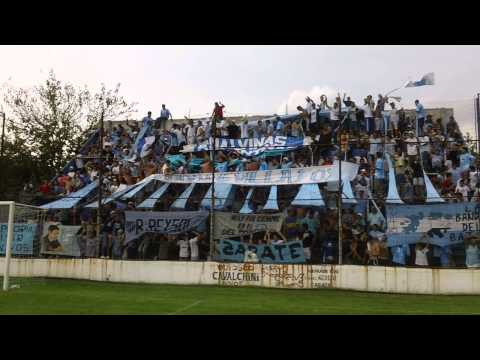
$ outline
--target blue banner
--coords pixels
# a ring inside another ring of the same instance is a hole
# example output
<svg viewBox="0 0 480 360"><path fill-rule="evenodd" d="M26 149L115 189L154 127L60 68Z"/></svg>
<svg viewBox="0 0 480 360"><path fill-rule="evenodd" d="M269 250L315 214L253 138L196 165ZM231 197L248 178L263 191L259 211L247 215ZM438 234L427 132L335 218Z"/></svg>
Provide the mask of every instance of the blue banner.
<svg viewBox="0 0 480 360"><path fill-rule="evenodd" d="M236 139L220 138L215 139L215 146L216 150L234 150L245 156L257 156L266 151L290 151L310 144L310 137L304 137L270 136L269 137ZM213 141L212 138L198 145L185 145L182 152L191 152L208 151L212 149Z"/></svg>
<svg viewBox="0 0 480 360"><path fill-rule="evenodd" d="M387 230L388 246L393 246L421 242L428 243L439 246L443 246L462 243L466 237L474 234L480 231L480 204L465 202L463 203L438 204L422 205L387 205Z"/></svg>
<svg viewBox="0 0 480 360"><path fill-rule="evenodd" d="M143 211L125 211L125 244L141 236L146 233L169 234L176 235L185 233L197 229L206 220L210 213L206 211L177 211L173 212Z"/></svg>
<svg viewBox="0 0 480 360"><path fill-rule="evenodd" d="M264 263L305 263L305 259L302 242L300 241L293 241L280 244L272 244L268 245L264 244L259 245L244 243L238 241L228 240L221 240L219 243L219 260L225 261L244 262L246 257L246 252L254 253L255 262Z"/></svg>
<svg viewBox="0 0 480 360"><path fill-rule="evenodd" d="M12 253L14 255L33 255L33 240L37 230L37 224L14 224L14 231ZM5 255L8 226L6 223L0 223L0 254Z"/></svg>

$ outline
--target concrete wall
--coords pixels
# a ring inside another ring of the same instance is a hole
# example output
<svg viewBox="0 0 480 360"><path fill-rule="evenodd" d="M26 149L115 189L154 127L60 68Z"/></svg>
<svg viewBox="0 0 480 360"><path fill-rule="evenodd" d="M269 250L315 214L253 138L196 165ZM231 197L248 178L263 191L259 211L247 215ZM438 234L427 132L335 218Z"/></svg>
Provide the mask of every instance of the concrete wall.
<svg viewBox="0 0 480 360"><path fill-rule="evenodd" d="M392 293L431 294L480 294L480 269L437 269L403 268L373 266L298 265L241 264L208 262L152 261L119 261L95 259L11 259L11 277L43 277L82 279L102 281L144 283L193 284L239 286L252 286L301 289L330 288ZM0 258L0 270L3 275L4 259Z"/></svg>

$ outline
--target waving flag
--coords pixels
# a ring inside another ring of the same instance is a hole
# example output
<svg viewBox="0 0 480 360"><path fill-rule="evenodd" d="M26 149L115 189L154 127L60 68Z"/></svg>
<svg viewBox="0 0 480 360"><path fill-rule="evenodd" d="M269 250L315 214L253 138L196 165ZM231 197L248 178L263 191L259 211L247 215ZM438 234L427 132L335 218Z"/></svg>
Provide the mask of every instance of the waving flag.
<svg viewBox="0 0 480 360"><path fill-rule="evenodd" d="M427 85L434 85L434 73L429 73L425 75L418 81L413 82L411 81L407 82L404 87L417 87Z"/></svg>

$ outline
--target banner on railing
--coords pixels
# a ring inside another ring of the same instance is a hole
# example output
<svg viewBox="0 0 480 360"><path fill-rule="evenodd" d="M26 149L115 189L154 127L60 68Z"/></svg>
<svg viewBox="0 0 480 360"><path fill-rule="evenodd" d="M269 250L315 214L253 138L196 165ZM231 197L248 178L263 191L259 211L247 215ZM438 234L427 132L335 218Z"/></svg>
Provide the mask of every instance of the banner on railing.
<svg viewBox="0 0 480 360"><path fill-rule="evenodd" d="M421 242L429 243L434 245L443 246L454 244L462 243L466 237L480 231L480 204L466 202L464 203L436 204L426 205L387 205L387 228L388 246Z"/></svg>
<svg viewBox="0 0 480 360"><path fill-rule="evenodd" d="M223 239L219 242L219 260L226 261L242 262L247 261L263 263L305 263L305 259L302 242L300 241L293 241L280 244L260 244L260 245L244 243L237 241Z"/></svg>
<svg viewBox="0 0 480 360"><path fill-rule="evenodd" d="M316 166L301 168L294 168L265 171L222 172L215 173L215 183L224 183L243 186L261 186L286 185L316 183L333 182L338 181L339 175L339 164L337 160L333 165ZM154 175L156 180L171 183L212 183L212 173L195 173L193 174L180 174L168 175L158 174ZM342 179L352 180L357 175L358 169L358 165L353 163L341 161L341 165Z"/></svg>
<svg viewBox="0 0 480 360"><path fill-rule="evenodd" d="M12 252L13 255L33 255L33 240L37 230L37 224L14 224L14 230ZM5 254L8 228L8 223L0 223L0 254L3 255Z"/></svg>
<svg viewBox="0 0 480 360"><path fill-rule="evenodd" d="M240 236L247 234L252 234L256 232L267 231L273 231L280 232L285 216L283 213L267 214L243 214L223 212L215 212L215 230L214 235L216 239L220 239L228 237Z"/></svg>
<svg viewBox="0 0 480 360"><path fill-rule="evenodd" d="M217 138L215 140L215 150L234 150L245 156L257 156L265 151L274 150L294 150L300 147L311 145L311 137L298 137L276 136L267 136L269 137L235 139ZM211 151L213 148L213 141L211 137L210 139L197 145L188 145L184 146L182 152L188 152Z"/></svg>
<svg viewBox="0 0 480 360"><path fill-rule="evenodd" d="M79 257L80 255L80 249L78 239L78 233L82 226L63 225L58 222L46 222L43 229L43 234L41 240L41 253L44 254L61 255Z"/></svg>
<svg viewBox="0 0 480 360"><path fill-rule="evenodd" d="M209 212L205 211L189 211L167 212L159 212L125 211L125 241L129 242L139 237L145 233L150 233L169 234L174 235L181 234L196 228L209 217Z"/></svg>

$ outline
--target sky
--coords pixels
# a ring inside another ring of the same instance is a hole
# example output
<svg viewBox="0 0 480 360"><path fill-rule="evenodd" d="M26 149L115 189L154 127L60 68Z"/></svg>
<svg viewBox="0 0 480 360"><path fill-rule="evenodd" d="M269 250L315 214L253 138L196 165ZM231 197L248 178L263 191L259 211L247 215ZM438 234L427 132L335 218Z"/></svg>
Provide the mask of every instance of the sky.
<svg viewBox="0 0 480 360"><path fill-rule="evenodd" d="M0 46L0 84L7 82L14 86L30 87L42 82L52 68L59 79L79 86L88 85L91 90L99 89L101 82L111 88L121 82L121 92L130 102L138 102L136 118L142 117L150 110L155 118L159 115L161 104L165 103L176 119L188 114L199 117L211 113L214 101L223 101L226 115L284 114L288 105L288 113L294 113L297 105L303 105L306 94L317 100L323 93L332 101L337 92L346 93L359 105L368 93L376 97L402 85L409 80L419 80L425 73L434 72L436 85L402 89L393 94L402 97L401 106L412 108L417 97L425 106L453 106L458 120L473 133L473 97L480 92L480 46L245 46L77 46L56 46Z"/></svg>

